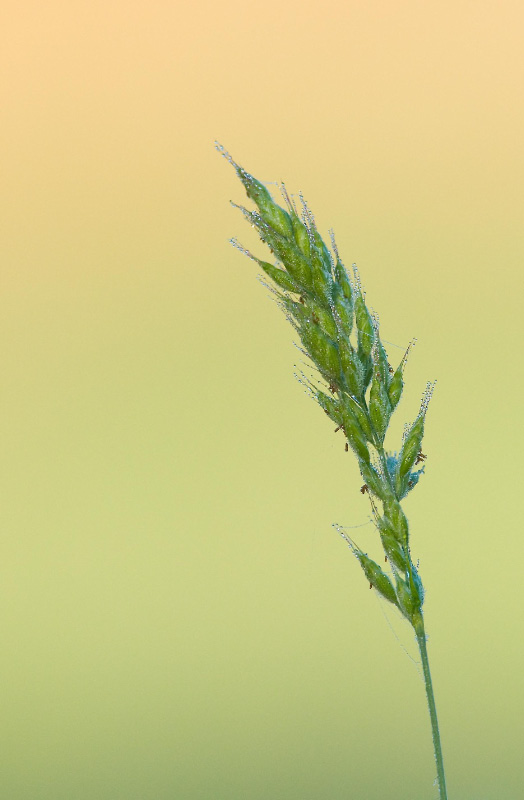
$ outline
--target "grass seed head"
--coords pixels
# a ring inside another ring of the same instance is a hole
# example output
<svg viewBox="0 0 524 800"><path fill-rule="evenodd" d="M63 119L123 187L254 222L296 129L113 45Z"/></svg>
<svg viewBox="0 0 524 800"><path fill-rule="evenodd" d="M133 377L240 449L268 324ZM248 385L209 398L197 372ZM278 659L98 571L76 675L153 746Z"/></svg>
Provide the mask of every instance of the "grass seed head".
<svg viewBox="0 0 524 800"><path fill-rule="evenodd" d="M394 374L388 363L386 351L379 337L378 318L367 309L356 266L351 281L340 259L333 233L331 237L334 259L318 232L313 215L300 194L303 211L301 219L283 183L280 187L288 210L279 207L263 184L241 168L221 146L216 146L234 167L250 198L257 206L257 212L240 209L282 265L282 269L260 260L244 250L247 255L256 261L277 288L269 287L278 296L278 303L299 335L304 348L296 345L312 362L328 386L331 396L301 373L297 378L310 396L314 397L339 430L343 429L347 439L345 447L354 450L364 482L361 492L368 494L385 556L393 574L394 584L382 568L356 546L342 528L337 528L357 558L370 586L400 610L413 626L421 655L432 728L440 797L446 800L445 777L421 611L424 595L421 581L410 555L408 521L399 502L416 484L422 471L412 469L426 457L420 450L424 428L424 419L434 385L428 383L416 421L407 430L399 455L386 453L383 445L392 412L398 404L403 390L403 370L411 344ZM356 326L358 344L355 348L349 338ZM382 502L384 514L380 516L374 498Z"/></svg>
<svg viewBox="0 0 524 800"><path fill-rule="evenodd" d="M260 260L237 244L240 249L256 262L275 285L279 304L299 335L304 349L298 348L309 358L329 387L329 394L303 376L299 379L336 426L343 429L349 447L355 454L371 502L385 555L395 575L395 586L379 566L355 546L351 545L371 585L413 622L423 600L422 584L410 557L408 521L399 502L416 484L423 469L412 469L425 458L420 450L424 428L425 415L434 384L427 385L416 421L408 428L399 454L386 454L383 445L392 413L399 402L403 389L403 372L411 343L394 374L379 334L378 317L368 311L356 266L351 280L342 262L332 233L333 257L318 231L313 215L301 195L302 213L300 217L283 184L281 188L287 210L277 204L266 187L236 163L219 145L220 150L234 167L249 197L257 206L255 212L238 206L247 220L278 260L279 266ZM373 498L383 503L384 516L378 514ZM350 338L355 328L358 346L353 345Z"/></svg>

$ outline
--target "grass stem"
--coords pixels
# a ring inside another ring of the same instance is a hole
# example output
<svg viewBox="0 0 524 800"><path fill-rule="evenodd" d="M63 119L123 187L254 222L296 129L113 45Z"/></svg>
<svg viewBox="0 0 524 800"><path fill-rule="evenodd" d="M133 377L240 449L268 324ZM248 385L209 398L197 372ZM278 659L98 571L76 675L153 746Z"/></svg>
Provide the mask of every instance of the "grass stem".
<svg viewBox="0 0 524 800"><path fill-rule="evenodd" d="M437 770L439 793L440 800L447 800L447 795L441 743L434 695L427 650L425 629L422 614L421 612L414 621L414 626L422 662L425 686L429 711L431 722L434 752Z"/></svg>

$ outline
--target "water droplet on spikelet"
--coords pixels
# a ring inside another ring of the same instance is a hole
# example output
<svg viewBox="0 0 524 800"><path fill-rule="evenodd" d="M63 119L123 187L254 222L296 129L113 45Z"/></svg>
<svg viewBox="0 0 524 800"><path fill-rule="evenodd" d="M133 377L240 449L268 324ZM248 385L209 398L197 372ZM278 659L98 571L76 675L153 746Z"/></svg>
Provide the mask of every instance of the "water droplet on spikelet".
<svg viewBox="0 0 524 800"><path fill-rule="evenodd" d="M332 248L338 261L341 263L338 250L335 239L335 234L333 229L329 229L328 234L329 232Z"/></svg>
<svg viewBox="0 0 524 800"><path fill-rule="evenodd" d="M215 141L215 147L220 154L236 168L238 168L238 166L229 153L216 139Z"/></svg>
<svg viewBox="0 0 524 800"><path fill-rule="evenodd" d="M352 267L354 279L354 285L356 293L364 297L362 290L360 275L359 274L356 263L352 263Z"/></svg>
<svg viewBox="0 0 524 800"><path fill-rule="evenodd" d="M233 237L229 240L232 245L241 252L246 255L252 260L257 261L256 257L240 243L237 239Z"/></svg>
<svg viewBox="0 0 524 800"><path fill-rule="evenodd" d="M428 381L422 398L419 415L425 415L427 411L428 406L433 394L435 387L437 381L435 380L432 382Z"/></svg>

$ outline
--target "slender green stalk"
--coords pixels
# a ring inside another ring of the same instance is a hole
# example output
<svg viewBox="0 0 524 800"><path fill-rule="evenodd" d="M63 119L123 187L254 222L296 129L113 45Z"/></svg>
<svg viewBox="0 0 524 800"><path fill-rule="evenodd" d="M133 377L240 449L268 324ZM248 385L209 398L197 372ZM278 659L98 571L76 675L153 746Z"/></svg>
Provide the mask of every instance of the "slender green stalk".
<svg viewBox="0 0 524 800"><path fill-rule="evenodd" d="M386 450L384 444L391 417L401 398L404 384L403 373L411 343L396 369L391 366L379 330L378 316L369 310L356 266L351 279L340 258L332 231L332 254L321 237L312 214L301 194L302 213L282 183L281 192L286 208L278 205L264 185L239 166L221 146L216 146L233 166L256 210L238 207L278 263L269 263L255 256L232 239L233 244L257 263L274 285L269 288L300 338L301 350L316 369L312 379L301 373L297 378L345 437L345 451L353 451L364 483L359 492L368 495L385 556L382 567L371 559L339 526L335 526L358 560L369 586L394 605L414 628L422 660L438 776L440 800L447 800L441 745L427 652L422 611L424 590L420 576L411 556L409 523L400 502L416 487L424 471L426 456L422 451L425 417L435 384L428 381L417 416L411 425L406 426L399 451Z"/></svg>
<svg viewBox="0 0 524 800"><path fill-rule="evenodd" d="M435 701L427 651L426 640L423 617L422 613L414 621L414 626L422 662L427 699L431 722L434 752L437 770L439 792L440 800L447 800L447 794L442 751L438 721Z"/></svg>

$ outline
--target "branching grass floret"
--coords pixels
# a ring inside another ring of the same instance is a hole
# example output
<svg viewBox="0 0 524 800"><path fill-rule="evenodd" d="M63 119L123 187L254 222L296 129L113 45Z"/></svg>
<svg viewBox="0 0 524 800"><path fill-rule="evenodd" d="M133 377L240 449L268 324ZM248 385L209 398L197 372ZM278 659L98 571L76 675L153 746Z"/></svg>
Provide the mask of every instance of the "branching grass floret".
<svg viewBox="0 0 524 800"><path fill-rule="evenodd" d="M391 366L380 334L378 317L368 309L356 267L351 278L340 259L334 236L331 231L332 254L319 234L312 214L301 194L301 216L283 183L281 189L286 209L279 206L264 185L240 167L218 143L217 148L233 166L256 210L252 211L235 204L278 261L278 265L261 260L232 240L234 244L256 262L271 281L280 306L299 336L302 347L323 380L319 385L302 375L300 379L329 418L346 437L346 448L354 451L364 484L361 490L369 495L374 520L390 570L388 574L339 529L358 561L370 586L400 611L413 627L420 650L431 722L440 796L440 800L447 798L439 731L428 659L422 609L425 590L411 555L409 524L400 502L418 483L425 467L415 468L427 458L421 451L426 413L435 384L428 382L417 417L405 431L400 453L386 452L384 442L392 415L402 395L404 369L414 341L409 346L395 369Z"/></svg>

